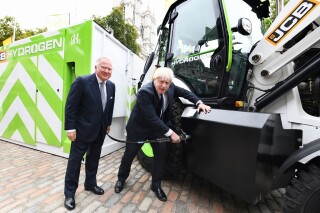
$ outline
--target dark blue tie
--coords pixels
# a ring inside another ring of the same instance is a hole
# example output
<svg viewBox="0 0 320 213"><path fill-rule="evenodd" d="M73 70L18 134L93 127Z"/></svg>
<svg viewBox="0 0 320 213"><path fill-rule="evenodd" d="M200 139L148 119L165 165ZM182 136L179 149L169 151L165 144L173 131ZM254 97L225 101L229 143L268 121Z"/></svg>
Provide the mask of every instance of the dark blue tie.
<svg viewBox="0 0 320 213"><path fill-rule="evenodd" d="M163 106L163 96L161 93L160 97L158 109L158 115L161 119L162 116L161 113Z"/></svg>

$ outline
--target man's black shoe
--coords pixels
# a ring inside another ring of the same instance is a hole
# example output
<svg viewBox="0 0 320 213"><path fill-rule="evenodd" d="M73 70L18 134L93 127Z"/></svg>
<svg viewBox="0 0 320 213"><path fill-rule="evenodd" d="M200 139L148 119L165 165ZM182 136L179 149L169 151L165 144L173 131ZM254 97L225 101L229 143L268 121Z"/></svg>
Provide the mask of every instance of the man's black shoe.
<svg viewBox="0 0 320 213"><path fill-rule="evenodd" d="M115 185L114 191L116 192L114 193L119 193L123 190L124 186L124 181L122 181L118 180Z"/></svg>
<svg viewBox="0 0 320 213"><path fill-rule="evenodd" d="M151 186L151 190L155 193L156 196L159 200L164 202L167 201L167 197L163 190L162 191L161 187L155 187Z"/></svg>
<svg viewBox="0 0 320 213"><path fill-rule="evenodd" d="M86 192L87 191L90 191L94 193L95 194L99 195L103 195L104 194L104 190L100 187L96 186L92 187L85 187Z"/></svg>
<svg viewBox="0 0 320 213"><path fill-rule="evenodd" d="M75 207L75 201L74 197L68 197L70 198L65 198L65 200L64 204L65 208L69 210L73 210Z"/></svg>

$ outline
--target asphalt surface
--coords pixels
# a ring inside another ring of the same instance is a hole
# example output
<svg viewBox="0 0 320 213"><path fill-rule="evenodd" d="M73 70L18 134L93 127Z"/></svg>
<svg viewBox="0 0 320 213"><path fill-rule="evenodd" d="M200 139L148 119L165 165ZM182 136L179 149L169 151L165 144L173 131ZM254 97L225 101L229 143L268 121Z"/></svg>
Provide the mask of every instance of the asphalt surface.
<svg viewBox="0 0 320 213"><path fill-rule="evenodd" d="M76 201L76 209L70 212L113 212L131 213L129 212L147 213L168 213L172 212L183 213L189 212L194 213L204 213L208 212L215 213L277 213L281 212L282 195L285 193L285 189L275 190L268 194L256 205L250 205L207 181L190 173L182 173L173 179L163 180L162 187L168 197L168 202L163 202L159 201L150 189L151 178L150 173L143 169L136 159L133 163L130 176L127 181L124 190L118 194L114 193L114 185L117 179L117 172L124 149L123 148L101 158L97 177L98 183L106 192L100 196L84 190L84 165L82 165L79 186L75 197ZM8 142L0 141L0 155L1 159L0 170L0 212L20 213L51 212L68 212L64 207L64 196L63 192L64 186L64 176L67 163L67 159L62 157L43 152Z"/></svg>

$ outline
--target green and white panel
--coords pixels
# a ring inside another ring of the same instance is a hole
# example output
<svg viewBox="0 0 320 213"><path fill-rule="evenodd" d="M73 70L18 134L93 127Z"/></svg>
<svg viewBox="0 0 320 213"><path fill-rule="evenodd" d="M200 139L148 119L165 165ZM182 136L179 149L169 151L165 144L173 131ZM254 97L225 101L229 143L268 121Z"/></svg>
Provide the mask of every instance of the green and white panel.
<svg viewBox="0 0 320 213"><path fill-rule="evenodd" d="M63 77L62 79L64 61L63 60L63 55L58 52L50 53L51 54L41 55L38 58L38 62L39 78L42 79L38 82L37 103L37 107L40 114L37 118L36 141L44 143L53 145L60 146L61 139L62 121L62 107L63 85Z"/></svg>
<svg viewBox="0 0 320 213"><path fill-rule="evenodd" d="M134 106L136 102L136 96L137 90L136 81L132 79L130 79L128 83L127 94L126 111L127 111L126 118L126 122L128 121L129 117Z"/></svg>
<svg viewBox="0 0 320 213"><path fill-rule="evenodd" d="M23 142L29 144L35 144L35 139L34 135L36 110L35 104L36 100L36 86L34 82L30 76L25 70L23 65L27 59L22 59L20 60L13 60L9 62L4 63L3 72L1 73L0 90L1 116L0 114L0 135L5 138Z"/></svg>
<svg viewBox="0 0 320 213"><path fill-rule="evenodd" d="M62 78L64 65L63 50L63 44L64 40L61 32L57 31L52 33L44 34L20 41L6 49L7 56L7 61L1 64L0 69L0 104L1 108L0 119L0 137L31 145L35 145L39 142L55 146L61 146L62 122L62 96L63 82Z"/></svg>

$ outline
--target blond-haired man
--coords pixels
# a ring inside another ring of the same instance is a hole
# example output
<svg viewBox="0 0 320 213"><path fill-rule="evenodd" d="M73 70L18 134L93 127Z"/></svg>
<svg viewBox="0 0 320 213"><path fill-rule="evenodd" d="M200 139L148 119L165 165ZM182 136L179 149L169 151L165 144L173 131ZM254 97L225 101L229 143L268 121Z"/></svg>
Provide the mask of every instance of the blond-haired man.
<svg viewBox="0 0 320 213"><path fill-rule="evenodd" d="M181 139L179 135L170 128L171 124L170 118L173 101L175 97L182 97L187 99L198 106L198 111L210 112L211 108L210 107L202 103L202 101L192 93L173 84L172 81L174 77L173 72L170 68L162 67L156 70L153 77L153 81L145 85L139 90L136 103L131 114L126 127L127 133L127 140L136 142L149 140L153 139L162 138L166 136L170 138L173 143L179 143ZM167 199L166 195L161 188L161 182L163 177L166 157L166 143L151 143L155 157L153 166L151 190L155 193L158 199L165 202ZM132 162L143 144L132 143L128 143L124 152L118 174L118 180L115 186L115 192L118 193L122 191L125 181L129 175Z"/></svg>

